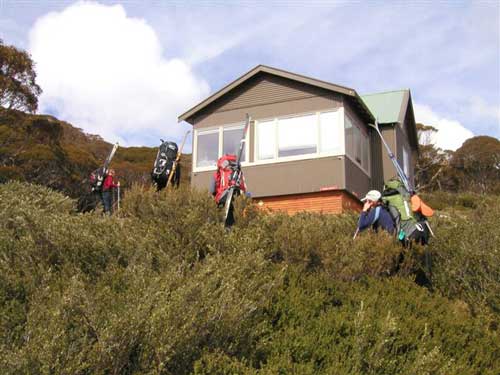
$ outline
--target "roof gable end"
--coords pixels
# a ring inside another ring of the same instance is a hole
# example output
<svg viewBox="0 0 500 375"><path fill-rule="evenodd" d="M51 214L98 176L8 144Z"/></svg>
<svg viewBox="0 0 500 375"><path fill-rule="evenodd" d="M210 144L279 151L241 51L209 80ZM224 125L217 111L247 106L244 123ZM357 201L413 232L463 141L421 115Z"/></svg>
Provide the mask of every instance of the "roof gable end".
<svg viewBox="0 0 500 375"><path fill-rule="evenodd" d="M373 117L368 108L358 95L355 90L346 87L333 84L323 81L293 73L263 65L259 65L224 87L195 106L178 117L178 121L186 121L192 124L195 115L216 101L222 100L225 95L241 87L258 75L261 74L274 76L291 80L315 87L330 91L344 95L351 100L362 113L367 120L373 120Z"/></svg>

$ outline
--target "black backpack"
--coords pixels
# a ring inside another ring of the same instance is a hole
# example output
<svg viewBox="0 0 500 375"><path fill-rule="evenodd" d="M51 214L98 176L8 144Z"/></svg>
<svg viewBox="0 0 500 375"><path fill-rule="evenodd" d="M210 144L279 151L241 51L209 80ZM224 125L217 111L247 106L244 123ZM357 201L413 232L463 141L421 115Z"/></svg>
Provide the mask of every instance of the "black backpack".
<svg viewBox="0 0 500 375"><path fill-rule="evenodd" d="M176 143L162 140L162 143L159 148L156 159L154 163L152 172L151 174L153 182L156 183L158 187L165 187L169 176L171 172L178 153L178 147Z"/></svg>
<svg viewBox="0 0 500 375"><path fill-rule="evenodd" d="M104 167L100 167L92 172L89 177L90 187L91 187L91 191L94 192L98 193L102 191L103 184L105 179L107 175L108 169Z"/></svg>

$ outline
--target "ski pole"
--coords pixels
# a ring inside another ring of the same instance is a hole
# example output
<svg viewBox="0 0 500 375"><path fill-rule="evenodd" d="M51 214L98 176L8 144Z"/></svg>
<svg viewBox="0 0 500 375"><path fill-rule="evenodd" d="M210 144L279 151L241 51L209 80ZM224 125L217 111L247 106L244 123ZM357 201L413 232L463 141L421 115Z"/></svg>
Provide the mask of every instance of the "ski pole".
<svg viewBox="0 0 500 375"><path fill-rule="evenodd" d="M425 222L425 223L427 227L428 228L430 233L433 238L435 238L434 232L432 230L430 225L426 219Z"/></svg>
<svg viewBox="0 0 500 375"><path fill-rule="evenodd" d="M119 212L120 208L120 184L118 181L117 188L117 209Z"/></svg>

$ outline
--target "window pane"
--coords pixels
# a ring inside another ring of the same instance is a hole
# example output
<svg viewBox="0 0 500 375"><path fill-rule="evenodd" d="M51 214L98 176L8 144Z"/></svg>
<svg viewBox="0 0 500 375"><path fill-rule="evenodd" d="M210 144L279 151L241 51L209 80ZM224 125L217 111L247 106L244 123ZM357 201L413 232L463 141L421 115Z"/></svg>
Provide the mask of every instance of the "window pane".
<svg viewBox="0 0 500 375"><path fill-rule="evenodd" d="M270 121L265 121L257 123L257 130L258 138L257 142L258 148L257 156L259 160L272 159L275 157L275 139L276 135L275 130L275 124L274 119Z"/></svg>
<svg viewBox="0 0 500 375"><path fill-rule="evenodd" d="M409 155L407 151L406 147L403 147L403 164L404 172L407 177L409 176Z"/></svg>
<svg viewBox="0 0 500 375"><path fill-rule="evenodd" d="M243 127L239 128L233 129L228 130L224 129L223 134L223 154L232 154L237 155L239 149L240 143L241 138L243 134ZM241 161L246 161L245 149L245 145L243 149Z"/></svg>
<svg viewBox="0 0 500 375"><path fill-rule="evenodd" d="M345 115L345 140L346 154L354 158L354 131L355 131L352 123L349 117Z"/></svg>
<svg viewBox="0 0 500 375"><path fill-rule="evenodd" d="M285 119L280 119L278 123L278 156L282 157L307 154L316 153L317 149L317 138L316 115L307 115L309 116L304 116Z"/></svg>
<svg viewBox="0 0 500 375"><path fill-rule="evenodd" d="M339 130L338 113L336 112L327 112L323 113L320 113L320 152L324 153L326 152L337 153L341 153L341 146L340 142L339 133L342 134Z"/></svg>
<svg viewBox="0 0 500 375"><path fill-rule="evenodd" d="M219 133L217 131L216 133L198 134L197 139L197 153L196 166L199 167L215 166L218 158L219 137Z"/></svg>
<svg viewBox="0 0 500 375"><path fill-rule="evenodd" d="M362 150L362 134L360 130L357 126L354 127L355 131L355 159L357 162L361 164L362 158L362 154L361 156Z"/></svg>
<svg viewBox="0 0 500 375"><path fill-rule="evenodd" d="M362 165L365 170L369 172L370 171L369 158L370 150L370 146L369 137L363 135L363 141L364 145L363 150Z"/></svg>

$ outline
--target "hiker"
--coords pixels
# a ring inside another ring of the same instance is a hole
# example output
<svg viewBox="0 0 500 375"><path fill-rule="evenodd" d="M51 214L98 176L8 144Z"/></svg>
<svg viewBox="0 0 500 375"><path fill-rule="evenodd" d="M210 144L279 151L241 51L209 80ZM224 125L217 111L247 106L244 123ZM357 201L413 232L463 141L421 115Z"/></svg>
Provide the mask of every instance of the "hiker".
<svg viewBox="0 0 500 375"><path fill-rule="evenodd" d="M428 244L431 233L430 227L427 222L427 218L432 216L434 212L432 208L425 204L418 195L407 190L402 182L399 178L395 177L384 183L384 190L382 194L382 201L393 219L395 225L397 237L404 247L411 247L413 242L423 245Z"/></svg>
<svg viewBox="0 0 500 375"><path fill-rule="evenodd" d="M376 233L380 227L393 235L395 228L394 222L388 211L386 210L381 201L381 193L377 190L370 190L362 200L364 204L358 223L358 230L362 231L370 227L372 227Z"/></svg>
<svg viewBox="0 0 500 375"><path fill-rule="evenodd" d="M115 169L110 169L104 180L103 186L102 187L101 198L104 209L104 214L111 215L112 211L113 197L113 189L120 186L120 182L114 183Z"/></svg>

